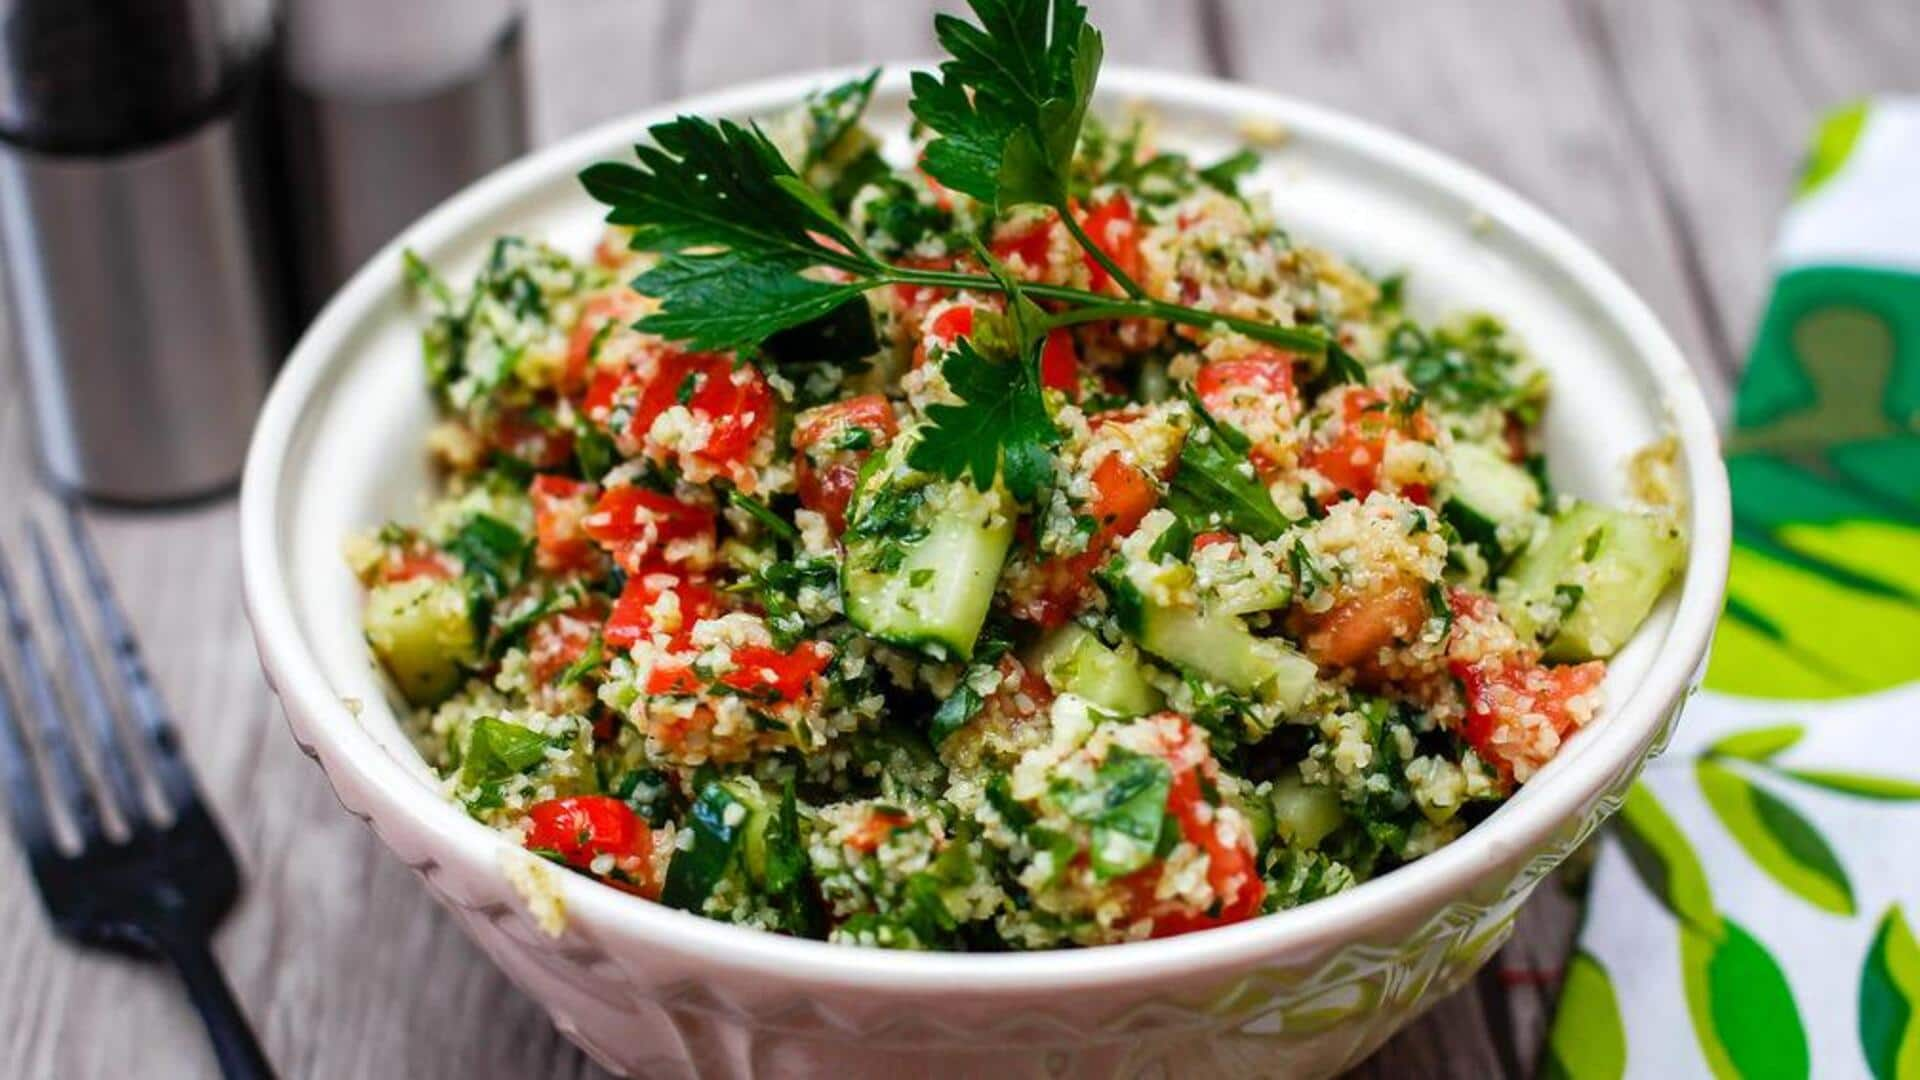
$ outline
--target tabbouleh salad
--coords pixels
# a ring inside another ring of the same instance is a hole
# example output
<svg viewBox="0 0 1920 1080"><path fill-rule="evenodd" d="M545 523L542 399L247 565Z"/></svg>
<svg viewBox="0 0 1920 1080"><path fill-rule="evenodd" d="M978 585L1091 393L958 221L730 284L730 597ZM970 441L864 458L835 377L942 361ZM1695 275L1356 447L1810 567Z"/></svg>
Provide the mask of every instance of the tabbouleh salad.
<svg viewBox="0 0 1920 1080"><path fill-rule="evenodd" d="M1683 542L1669 511L1610 509L1551 492L1533 441L1547 380L1500 322L1480 314L1423 324L1402 307L1400 286L1288 238L1265 194L1241 189L1254 153L1204 165L1157 146L1150 117L1101 122L1088 114L1100 40L1071 0L974 0L978 25L943 15L936 30L951 59L914 80L915 160L891 163L861 122L873 77L824 91L765 127L683 118L657 127L633 164L598 164L581 175L611 224L589 259L504 236L464 292L409 255L407 271L426 314L425 368L443 415L427 438L447 485L422 518L352 542L372 650L415 711L417 740L454 801L535 853L633 893L720 920L835 942L901 948L1000 951L1114 943L1212 928L1334 894L1443 846L1497 807L1599 709L1604 660L1634 633L1682 562ZM1024 69L982 61L994 50L1026 59Z"/></svg>

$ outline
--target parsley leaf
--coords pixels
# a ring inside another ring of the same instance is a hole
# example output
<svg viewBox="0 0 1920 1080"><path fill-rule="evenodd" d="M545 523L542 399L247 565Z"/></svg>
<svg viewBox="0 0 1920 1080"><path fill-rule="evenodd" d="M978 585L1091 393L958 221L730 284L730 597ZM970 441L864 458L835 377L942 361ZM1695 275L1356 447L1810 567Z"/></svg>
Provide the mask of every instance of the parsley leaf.
<svg viewBox="0 0 1920 1080"><path fill-rule="evenodd" d="M1243 148L1227 158L1198 170L1196 175L1209 186L1225 194L1238 197L1240 193L1238 183L1241 177L1258 169L1261 162L1259 155L1250 149Z"/></svg>
<svg viewBox="0 0 1920 1080"><path fill-rule="evenodd" d="M643 318L637 326L701 350L725 350L758 343L775 332L826 315L870 286L865 281L828 282L801 273L825 265L868 275L880 269L818 193L803 183L759 129L687 116L649 129L656 145L635 146L638 167L606 161L589 167L579 175L590 196L610 207L606 221L632 228L632 247L663 254L662 261L633 280L635 290L662 300L662 309Z"/></svg>
<svg viewBox="0 0 1920 1080"><path fill-rule="evenodd" d="M908 455L910 465L957 480L970 473L978 490L989 490L998 474L1016 500L1030 503L1052 481L1052 449L1061 439L1046 409L1037 374L1039 345L1030 348L1027 355L994 362L979 354L969 339L960 338L942 360L942 372L952 390L963 400L961 405L935 404L926 408L930 423Z"/></svg>
<svg viewBox="0 0 1920 1080"><path fill-rule="evenodd" d="M949 55L938 75L915 73L910 104L914 116L939 136L927 145L924 167L939 182L997 208L1029 202L1064 208L1072 161L1103 54L1101 35L1086 23L1086 8L1077 0L969 0L979 26L950 15L935 16L935 36Z"/></svg>
<svg viewBox="0 0 1920 1080"><path fill-rule="evenodd" d="M1274 503L1268 489L1249 468L1250 443L1241 432L1213 418L1189 390L1189 402L1201 425L1186 438L1164 505L1195 533L1221 527L1266 542L1277 538L1292 524Z"/></svg>

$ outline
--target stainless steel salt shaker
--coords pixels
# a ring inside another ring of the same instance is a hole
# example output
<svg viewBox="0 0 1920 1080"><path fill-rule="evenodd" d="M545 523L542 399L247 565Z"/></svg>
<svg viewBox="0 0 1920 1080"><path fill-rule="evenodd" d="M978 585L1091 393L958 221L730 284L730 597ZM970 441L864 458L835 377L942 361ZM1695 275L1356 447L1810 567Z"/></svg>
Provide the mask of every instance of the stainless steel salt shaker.
<svg viewBox="0 0 1920 1080"><path fill-rule="evenodd" d="M46 473L57 486L96 498L133 503L169 501L217 492L236 482L254 417L284 346L284 278L273 256L258 102L274 26L271 0L0 0L0 254L19 362Z"/></svg>
<svg viewBox="0 0 1920 1080"><path fill-rule="evenodd" d="M515 0L288 0L280 55L287 187L290 202L300 305L309 312L403 227L472 180L524 152L528 144L520 10Z"/></svg>

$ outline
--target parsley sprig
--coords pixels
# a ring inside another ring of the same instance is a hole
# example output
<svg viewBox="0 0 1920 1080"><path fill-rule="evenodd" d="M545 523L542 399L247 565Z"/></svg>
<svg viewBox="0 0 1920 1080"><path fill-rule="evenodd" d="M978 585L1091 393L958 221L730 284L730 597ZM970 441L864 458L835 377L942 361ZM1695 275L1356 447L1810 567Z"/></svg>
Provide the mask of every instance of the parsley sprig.
<svg viewBox="0 0 1920 1080"><path fill-rule="evenodd" d="M910 107L915 118L938 135L927 146L923 167L938 181L999 211L1024 203L1052 207L1083 249L1106 270L1130 298L1141 299L1146 292L1084 231L1069 203L1071 167L1103 55L1102 36L1086 22L1086 8L1076 0L970 0L980 26L951 15L935 16L935 35L951 57L941 65L939 77L922 71L913 74Z"/></svg>
<svg viewBox="0 0 1920 1080"><path fill-rule="evenodd" d="M1049 206L1128 295L1117 297L1064 286L1017 282L982 251L988 273L895 266L873 253L756 125L683 116L650 129L652 144L635 146L636 164L599 162L580 173L589 195L608 206L607 221L631 229L630 247L660 257L631 284L661 304L636 326L700 350L736 350L763 360L762 343L782 332L834 319L870 290L892 285L1002 293L1016 316L1014 357L987 356L969 344L948 354L943 372L963 404L934 406L914 463L957 480L969 473L984 490L997 472L1015 497L1030 502L1050 478L1052 447L1058 444L1038 376L1040 345L1050 330L1091 322L1140 318L1237 333L1290 351L1321 356L1329 345L1322 330L1233 317L1148 297L1076 222L1069 200L1074 159L1104 50L1079 0L968 0L979 25L945 14L936 20L936 35L949 54L938 74L915 73L910 108L934 137L926 149L925 169L938 181L999 211L1023 203ZM833 130L844 134L872 88L872 75L833 99Z"/></svg>

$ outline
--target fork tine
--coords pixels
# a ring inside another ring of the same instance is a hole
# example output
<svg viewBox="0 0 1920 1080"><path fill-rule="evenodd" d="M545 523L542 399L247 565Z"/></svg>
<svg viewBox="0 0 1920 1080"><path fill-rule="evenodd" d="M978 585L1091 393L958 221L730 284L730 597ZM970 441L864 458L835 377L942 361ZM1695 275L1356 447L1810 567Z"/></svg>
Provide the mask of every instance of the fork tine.
<svg viewBox="0 0 1920 1080"><path fill-rule="evenodd" d="M64 803L83 844L90 843L103 835L99 810L73 752L69 736L61 720L58 699L33 634L4 556L0 556L0 604L4 605L6 619L25 686L27 706L35 715L38 747L51 775L53 794Z"/></svg>
<svg viewBox="0 0 1920 1080"><path fill-rule="evenodd" d="M137 831L147 820L146 806L138 783L131 771L96 660L74 611L69 605L51 551L38 524L29 519L28 531L47 599L49 613L57 625L68 657L71 681L93 741L97 764L105 776L111 797L129 831Z"/></svg>
<svg viewBox="0 0 1920 1080"><path fill-rule="evenodd" d="M0 679L0 780L6 785L11 819L20 842L30 859L37 859L55 847L54 835L41 792L38 775L25 733L15 711L12 690Z"/></svg>
<svg viewBox="0 0 1920 1080"><path fill-rule="evenodd" d="M128 706L138 729L149 740L150 770L170 806L178 812L199 800L196 786L179 750L179 741L163 703L146 670L133 632L118 604L101 561L75 503L69 500L64 506L67 529L95 607Z"/></svg>

